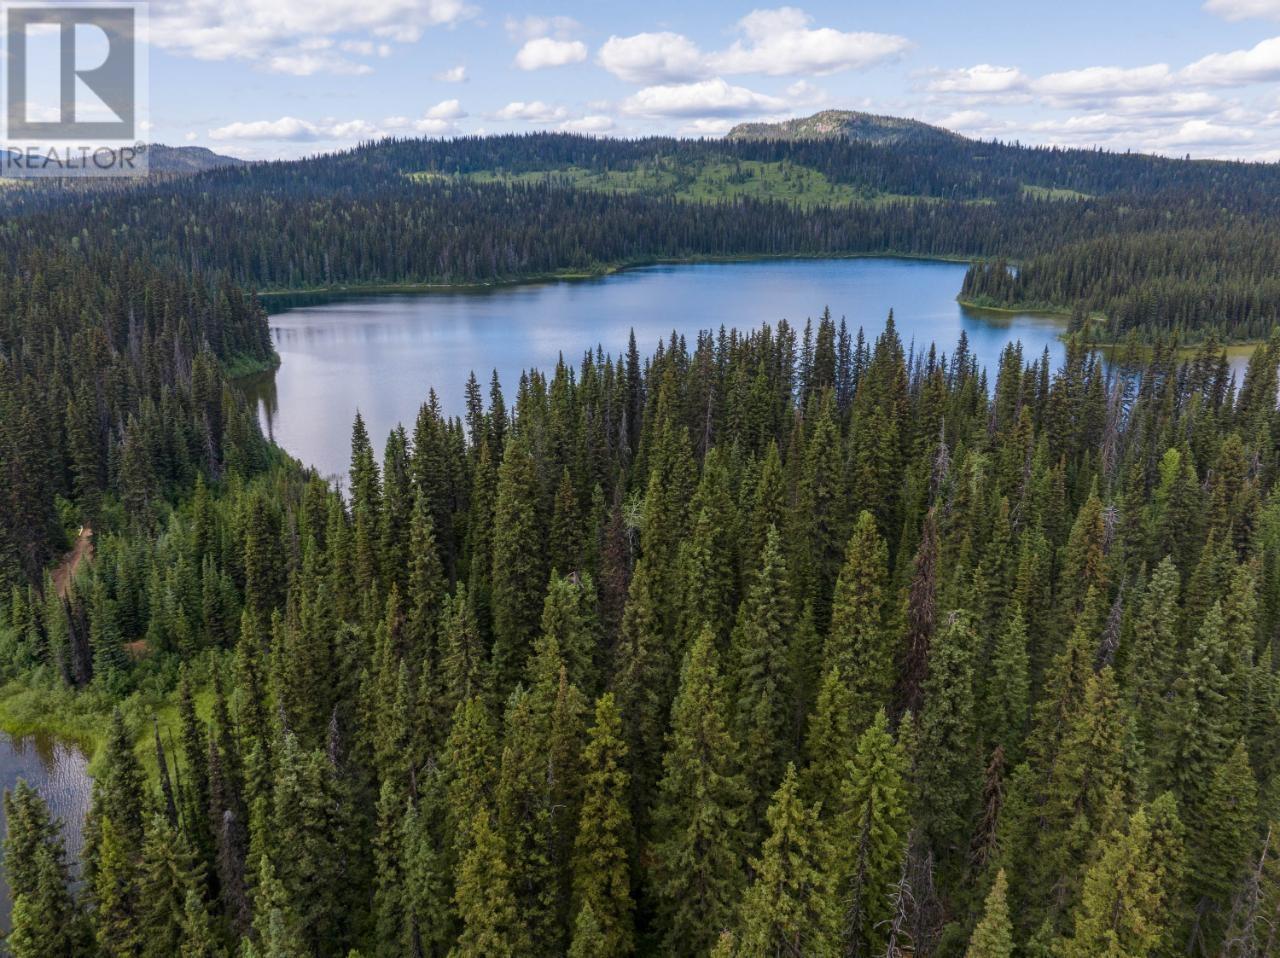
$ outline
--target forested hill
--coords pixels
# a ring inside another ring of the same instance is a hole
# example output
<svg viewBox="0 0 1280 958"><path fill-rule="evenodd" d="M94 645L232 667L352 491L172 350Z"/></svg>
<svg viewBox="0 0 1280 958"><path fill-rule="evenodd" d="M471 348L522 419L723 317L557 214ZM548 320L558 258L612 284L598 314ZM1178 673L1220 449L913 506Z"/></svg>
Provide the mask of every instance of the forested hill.
<svg viewBox="0 0 1280 958"><path fill-rule="evenodd" d="M825 110L811 116L770 123L744 123L734 126L726 135L727 140L782 140L847 139L882 145L915 144L943 144L960 138L958 134L920 121L889 116L874 115L855 111Z"/></svg>
<svg viewBox="0 0 1280 958"><path fill-rule="evenodd" d="M1101 339L1175 334L1187 342L1214 333L1225 338L1256 338L1277 318L1277 294L1268 278L1280 272L1272 237L1280 217L1280 166L1183 160L1095 151L1034 148L948 137L886 141L852 139L611 140L558 133L435 140L387 140L335 155L222 169L150 183L14 188L0 194L8 254L39 237L116 247L170 268L222 273L245 287L263 290L380 283L488 283L561 273L580 273L653 260L710 257L892 253L1037 263L1021 284L973 277L972 297L989 305L1079 308L1104 314L1110 323L1095 330ZM1169 255L1145 259L1138 287L1129 268L1154 245L1170 247ZM1066 268L1064 257L1090 256L1088 269Z"/></svg>

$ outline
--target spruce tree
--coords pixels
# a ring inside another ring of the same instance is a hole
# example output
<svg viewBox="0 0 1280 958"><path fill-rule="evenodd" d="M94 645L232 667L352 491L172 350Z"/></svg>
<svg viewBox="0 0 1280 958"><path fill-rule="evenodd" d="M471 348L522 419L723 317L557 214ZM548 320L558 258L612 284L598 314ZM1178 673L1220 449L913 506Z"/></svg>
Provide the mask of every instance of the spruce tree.
<svg viewBox="0 0 1280 958"><path fill-rule="evenodd" d="M846 953L879 955L887 945L885 930L892 916L888 908L893 889L900 876L910 828L905 782L907 759L900 745L891 738L883 709L858 739L856 754L849 766L839 799L832 834L840 866L837 893L843 908L841 927Z"/></svg>
<svg viewBox="0 0 1280 958"><path fill-rule="evenodd" d="M794 765L789 767L768 812L770 834L765 841L759 859L752 859L752 869L756 876L741 904L741 947L743 955L802 954L822 958L839 954L839 919L835 894L834 851L818 818L818 809L802 803Z"/></svg>
<svg viewBox="0 0 1280 958"><path fill-rule="evenodd" d="M684 659L679 690L673 705L664 768L654 810L653 889L658 901L664 947L674 955L702 955L712 946L723 929L730 927L744 881L741 861L746 849L742 830L748 794L738 769L738 750L728 727L727 700L718 666L714 633L706 626Z"/></svg>
<svg viewBox="0 0 1280 958"><path fill-rule="evenodd" d="M463 928L450 952L451 958L514 958L526 952L528 942L523 933L511 885L506 851L500 835L491 828L488 812L482 808L475 812L467 829L471 846L461 861L456 877L454 899Z"/></svg>
<svg viewBox="0 0 1280 958"><path fill-rule="evenodd" d="M603 958L630 954L634 950L633 905L629 864L634 844L629 807L629 777L625 768L627 750L621 735L621 720L611 694L606 694L597 701L594 724L583 753L583 794L581 812L572 865L574 899L580 912L589 909L598 929L602 944L597 954Z"/></svg>
<svg viewBox="0 0 1280 958"><path fill-rule="evenodd" d="M970 939L964 958L1012 958L1014 948L1013 933L1007 901L1007 881L1004 870L997 871L995 880L986 900L983 914Z"/></svg>
<svg viewBox="0 0 1280 958"><path fill-rule="evenodd" d="M922 820L935 851L940 858L953 857L967 838L971 812L977 795L981 760L976 741L976 718L974 711L972 654L977 642L966 613L954 612L944 624L931 651L929 673L923 689L925 706L920 718L920 750L927 760L924 764L921 786Z"/></svg>
<svg viewBox="0 0 1280 958"><path fill-rule="evenodd" d="M894 649L892 634L885 621L885 608L888 590L888 551L870 512L864 511L859 515L845 551L844 564L835 585L830 626L822 656L824 672L837 667L853 694L850 717L854 729L861 729L870 723L878 709L888 706L893 683Z"/></svg>

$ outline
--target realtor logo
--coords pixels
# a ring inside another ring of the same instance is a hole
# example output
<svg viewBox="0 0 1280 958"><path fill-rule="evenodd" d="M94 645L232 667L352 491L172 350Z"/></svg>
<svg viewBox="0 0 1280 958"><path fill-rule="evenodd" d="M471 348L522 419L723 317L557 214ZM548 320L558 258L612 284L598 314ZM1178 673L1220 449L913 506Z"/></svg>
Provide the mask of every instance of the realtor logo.
<svg viewBox="0 0 1280 958"><path fill-rule="evenodd" d="M5 2L3 6L5 34L5 174L13 175L15 166L24 167L27 175L129 175L139 172L131 162L146 153L135 144L145 127L142 110L145 90L145 5L132 2ZM127 150L131 161L124 165L121 154ZM26 157L15 165L14 157Z"/></svg>

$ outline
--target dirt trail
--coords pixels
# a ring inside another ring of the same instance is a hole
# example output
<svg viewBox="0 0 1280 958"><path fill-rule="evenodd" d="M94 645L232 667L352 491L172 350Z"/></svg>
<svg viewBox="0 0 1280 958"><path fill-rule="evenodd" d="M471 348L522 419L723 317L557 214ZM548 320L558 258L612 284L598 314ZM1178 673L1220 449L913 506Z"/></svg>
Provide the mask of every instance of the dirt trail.
<svg viewBox="0 0 1280 958"><path fill-rule="evenodd" d="M51 575L56 589L59 596L65 599L70 585L82 562L88 559L92 559L93 549L92 539L93 533L91 528L86 525L81 527L80 531L73 549L67 554Z"/></svg>

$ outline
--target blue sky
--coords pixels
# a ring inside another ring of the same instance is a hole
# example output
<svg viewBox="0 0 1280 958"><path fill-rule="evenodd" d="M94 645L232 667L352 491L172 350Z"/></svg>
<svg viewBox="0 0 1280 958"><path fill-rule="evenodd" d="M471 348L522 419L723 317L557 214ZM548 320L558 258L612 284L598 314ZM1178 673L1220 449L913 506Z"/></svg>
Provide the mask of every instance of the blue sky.
<svg viewBox="0 0 1280 958"><path fill-rule="evenodd" d="M1233 158L1280 159L1280 0L1077 0L1068 4L1036 0L824 2L787 6L665 0L624 4L565 2L517 6L492 0L153 0L151 5L150 140L196 144L247 157L295 156L338 148L382 134L446 136L460 133L564 129L619 136L661 133L716 137L735 122L803 115L828 107L912 116L985 138Z"/></svg>

